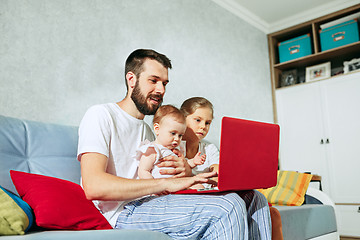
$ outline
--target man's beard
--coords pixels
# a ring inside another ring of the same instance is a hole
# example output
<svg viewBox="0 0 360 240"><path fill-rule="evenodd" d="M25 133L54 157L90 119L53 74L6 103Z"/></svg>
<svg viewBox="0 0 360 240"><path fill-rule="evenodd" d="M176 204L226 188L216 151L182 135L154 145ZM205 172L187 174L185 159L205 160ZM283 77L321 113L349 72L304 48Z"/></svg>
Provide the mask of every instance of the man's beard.
<svg viewBox="0 0 360 240"><path fill-rule="evenodd" d="M159 94L149 94L146 98L141 92L141 90L139 85L139 81L137 81L135 85L134 89L131 95L131 98L135 104L140 113L144 114L145 115L154 115L157 110L161 105L162 101L163 100L161 95ZM147 102L148 99L153 97L159 99L159 103L157 105L149 104Z"/></svg>

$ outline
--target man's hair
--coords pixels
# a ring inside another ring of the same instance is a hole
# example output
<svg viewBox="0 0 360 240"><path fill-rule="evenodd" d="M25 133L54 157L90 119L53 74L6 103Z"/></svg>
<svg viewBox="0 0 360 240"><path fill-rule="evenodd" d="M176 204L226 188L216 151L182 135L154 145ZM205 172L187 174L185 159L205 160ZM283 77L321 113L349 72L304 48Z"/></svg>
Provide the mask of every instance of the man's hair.
<svg viewBox="0 0 360 240"><path fill-rule="evenodd" d="M184 101L180 108L182 112L183 112L185 117L192 114L199 108L206 108L206 107L210 109L212 113L212 118L214 113L214 112L212 103L208 100L202 97L193 97Z"/></svg>
<svg viewBox="0 0 360 240"><path fill-rule="evenodd" d="M133 72L138 79L140 75L140 73L144 71L143 67L143 63L144 63L146 59L150 59L155 60L161 64L166 68L170 69L172 68L171 61L168 57L153 50L149 49L137 49L130 54L126 61L125 66L125 81L127 89L129 87L128 86L126 78L126 74L129 72Z"/></svg>
<svg viewBox="0 0 360 240"><path fill-rule="evenodd" d="M153 124L158 123L160 123L163 118L166 117L170 117L170 116L176 119L176 121L180 122L185 124L186 122L185 116L181 110L172 105L164 105L160 107L159 108L156 112L153 119Z"/></svg>

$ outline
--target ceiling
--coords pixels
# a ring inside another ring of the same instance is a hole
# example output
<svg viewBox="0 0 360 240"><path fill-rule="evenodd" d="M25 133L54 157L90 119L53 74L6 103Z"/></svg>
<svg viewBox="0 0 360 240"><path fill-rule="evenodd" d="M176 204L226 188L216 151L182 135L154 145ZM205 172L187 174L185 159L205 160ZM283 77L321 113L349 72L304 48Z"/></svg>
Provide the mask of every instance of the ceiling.
<svg viewBox="0 0 360 240"><path fill-rule="evenodd" d="M356 4L360 4L360 0L213 0L214 2L241 18L263 31L263 32L268 33L274 32L318 17L352 6Z"/></svg>

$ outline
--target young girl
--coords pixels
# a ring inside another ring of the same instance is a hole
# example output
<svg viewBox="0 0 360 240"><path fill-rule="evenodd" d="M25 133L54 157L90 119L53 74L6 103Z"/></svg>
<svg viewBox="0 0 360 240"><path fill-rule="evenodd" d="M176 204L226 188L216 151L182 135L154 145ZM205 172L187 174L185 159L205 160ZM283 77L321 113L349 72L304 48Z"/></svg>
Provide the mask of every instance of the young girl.
<svg viewBox="0 0 360 240"><path fill-rule="evenodd" d="M169 177L173 175L162 175L159 173L159 169L156 165L159 159L175 154L172 150L180 148L180 152L184 153L180 145L181 141L186 129L186 121L182 112L177 108L171 105L164 105L158 109L154 116L153 122L156 139L154 142L144 141L136 153L136 158L139 162L138 175L139 179L148 179ZM188 160L189 165L193 168L204 163L205 161L205 155L200 156L200 153L196 153L192 158Z"/></svg>
<svg viewBox="0 0 360 240"><path fill-rule="evenodd" d="M193 97L183 102L180 109L184 114L186 118L186 122L187 128L185 132L184 139L186 142L186 153L184 156L187 158L191 158L195 156L199 152L200 152L206 155L206 160L203 165L199 165L193 168L193 174L195 175L204 172L214 171L218 172L219 162L219 152L216 146L210 143L203 140L209 132L211 123L213 119L213 106L210 101L204 98L200 97ZM201 188L208 187L208 183L203 185L199 184L195 188ZM217 178L212 179L217 181Z"/></svg>
<svg viewBox="0 0 360 240"><path fill-rule="evenodd" d="M186 122L187 128L183 139L186 140L186 157L191 159L199 151L207 155L205 164L197 166L193 169L193 173L196 174L207 171L216 171L218 174L219 152L215 145L202 141L208 133L213 119L213 105L207 99L200 97L193 97L184 101L180 109L183 111L186 118ZM277 209L270 206L270 213L272 224L272 240L283 240L281 219L279 211ZM213 180L217 182L217 178Z"/></svg>

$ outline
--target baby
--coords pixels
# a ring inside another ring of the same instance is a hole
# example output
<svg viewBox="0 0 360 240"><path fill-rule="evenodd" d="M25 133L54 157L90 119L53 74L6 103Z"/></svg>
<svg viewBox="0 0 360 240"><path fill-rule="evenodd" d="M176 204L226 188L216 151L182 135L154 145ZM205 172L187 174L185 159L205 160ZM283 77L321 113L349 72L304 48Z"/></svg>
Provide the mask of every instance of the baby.
<svg viewBox="0 0 360 240"><path fill-rule="evenodd" d="M176 154L172 151L177 148L184 156L185 154L181 142L183 136L186 130L186 119L182 112L177 108L171 105L165 105L160 107L154 115L153 124L154 130L156 137L155 141L152 142L145 140L136 152L136 158L139 162L138 175L139 179L146 179L170 177L173 175L163 175L159 173L160 168L156 165L160 159L171 155L176 156ZM207 157L198 152L193 159L188 159L189 166L193 168L204 163Z"/></svg>

